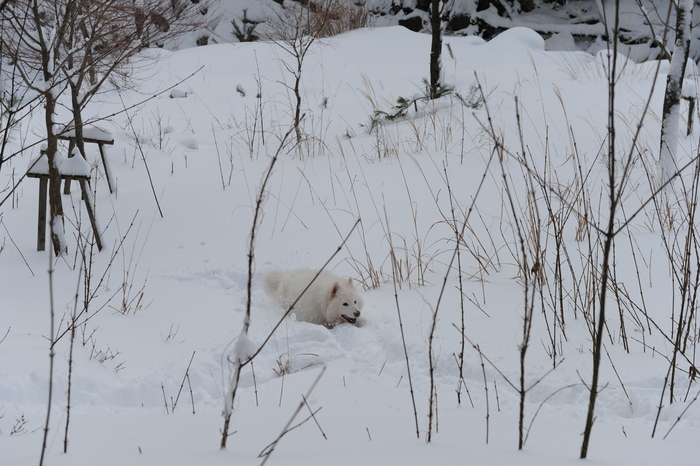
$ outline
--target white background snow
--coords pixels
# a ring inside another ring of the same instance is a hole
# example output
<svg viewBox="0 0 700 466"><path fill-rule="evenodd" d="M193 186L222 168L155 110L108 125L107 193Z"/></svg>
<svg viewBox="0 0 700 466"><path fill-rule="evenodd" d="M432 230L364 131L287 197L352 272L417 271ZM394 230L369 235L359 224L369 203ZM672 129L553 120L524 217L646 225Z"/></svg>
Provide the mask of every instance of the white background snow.
<svg viewBox="0 0 700 466"><path fill-rule="evenodd" d="M528 436L524 451L517 451L518 396L502 375L517 383L524 297L515 258L517 248L497 162L486 168L494 146L483 129L487 109L467 109L454 97L446 97L368 135L367 125L375 110L390 111L397 98L420 94L427 71L430 37L391 27L360 30L317 42L304 65L303 83L305 144L283 149L267 192L262 223L255 246L255 269L320 267L335 251L358 217L362 223L329 266L334 272L367 282L368 268L381 273L382 286L364 292L366 325L331 329L287 319L251 367L244 368L227 450L219 451L224 395L230 369L227 358L242 327L246 294L247 256L253 205L263 173L291 121L291 99L282 49L267 43L225 44L155 53L136 70L138 89L121 93L127 106L176 84L176 92L166 93L129 113L98 124L116 137L108 152L117 190L110 196L95 147L91 149L97 212L106 248L93 256L91 317L78 333L75 350L68 454L63 454L69 337L57 342L47 465L260 464L259 453L277 437L324 365L327 369L308 401L326 438L312 419L283 437L268 464L482 464L555 465L578 464L591 374L591 336L581 315L567 306L566 339L558 337L557 368L552 371L546 313L536 306L532 341L526 360L528 386L542 379L528 394L525 413ZM573 171L572 154L577 150L594 180L604 181L606 169L598 154L604 144L608 94L601 59L581 52L546 52L538 34L517 27L487 43L475 38L446 38L443 56L445 80L463 95L478 81L487 93L487 107L509 150L520 151L514 99L519 98L525 143L537 164L548 165L565 181ZM49 354L49 260L54 260L54 303L59 334L84 289L74 223L90 235L77 188L65 198L69 253L57 260L35 250L37 185L27 179L0 212L0 465L36 464L39 456L47 401ZM679 371L675 404L661 396L672 346L656 331L641 330L630 315L625 316L631 351L620 345L618 308L611 307L601 383L589 459L599 465L693 464L698 456L700 405L690 403L699 387ZM500 370L486 363L487 394L478 352L466 345L461 406L457 401L460 310L457 271L451 270L440 306L434 342L439 425L427 444L429 383L428 339L432 316L454 246L447 181L462 214L471 206L483 176L485 180L462 253L465 333ZM633 238L647 308L664 332L671 333L672 286L652 206L622 235ZM621 129L633 130L659 70L640 147L657 150L666 63L627 63L616 92ZM417 439L393 285L387 228L409 279L400 283L398 295L421 433ZM282 313L253 281L251 340L261 344ZM651 192L645 171L637 164L625 202L628 209L635 210ZM618 278L636 291L636 266L622 245L617 258ZM88 108L92 118L121 109L120 98L109 92ZM29 151L2 168L2 186L21 175L33 154ZM527 205L521 169L515 160L506 158L519 204ZM605 217L604 186L592 180L589 193L596 201L596 223ZM698 131L680 141L682 158L697 153ZM574 220L564 236L571 252L580 250ZM251 131L261 102L266 142ZM136 138L143 147L163 218L159 213ZM38 137L26 122L12 144ZM655 438L651 437L659 402L663 404ZM695 359L698 327L687 355ZM279 377L280 366L289 364L292 373ZM481 268L476 258L494 261ZM682 420L663 438L682 413Z"/></svg>

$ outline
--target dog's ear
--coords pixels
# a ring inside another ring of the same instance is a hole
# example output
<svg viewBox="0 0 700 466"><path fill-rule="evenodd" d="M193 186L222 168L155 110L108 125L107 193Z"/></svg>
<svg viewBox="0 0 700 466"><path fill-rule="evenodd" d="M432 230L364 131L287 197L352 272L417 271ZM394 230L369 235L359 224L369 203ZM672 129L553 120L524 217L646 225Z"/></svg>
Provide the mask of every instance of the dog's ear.
<svg viewBox="0 0 700 466"><path fill-rule="evenodd" d="M352 278L348 278L348 285L353 286L354 286L353 284L353 280Z"/></svg>
<svg viewBox="0 0 700 466"><path fill-rule="evenodd" d="M330 297L330 299L333 299L337 294L340 289L340 284L337 282L335 282L331 290Z"/></svg>

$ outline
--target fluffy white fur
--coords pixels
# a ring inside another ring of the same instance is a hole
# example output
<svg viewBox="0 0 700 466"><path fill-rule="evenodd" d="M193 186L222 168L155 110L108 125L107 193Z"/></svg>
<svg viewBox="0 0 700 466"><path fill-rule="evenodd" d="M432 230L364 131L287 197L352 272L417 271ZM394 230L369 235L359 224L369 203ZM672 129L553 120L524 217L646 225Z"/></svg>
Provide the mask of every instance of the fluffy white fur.
<svg viewBox="0 0 700 466"><path fill-rule="evenodd" d="M295 305L292 311L296 314L298 320L332 327L337 324L343 323L358 324L364 301L354 286L351 278L341 278L328 271L322 271L318 277ZM299 269L286 272L275 270L268 271L263 275L262 284L264 291L282 307L288 309L307 287L317 273L315 270L303 269Z"/></svg>

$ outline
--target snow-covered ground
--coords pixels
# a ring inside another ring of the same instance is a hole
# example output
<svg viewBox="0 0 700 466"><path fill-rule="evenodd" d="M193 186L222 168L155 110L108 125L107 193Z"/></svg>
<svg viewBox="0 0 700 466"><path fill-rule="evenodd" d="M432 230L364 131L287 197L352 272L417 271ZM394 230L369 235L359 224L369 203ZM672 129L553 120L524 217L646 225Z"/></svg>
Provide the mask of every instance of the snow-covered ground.
<svg viewBox="0 0 700 466"><path fill-rule="evenodd" d="M592 372L591 339L584 302L595 302L596 284L586 260L600 258L595 232L574 215L587 209L591 224L603 224L606 216L604 155L608 94L602 58L579 52L545 52L543 40L530 30L515 28L486 43L474 37L446 38L443 59L445 79L463 97L479 83L487 95L486 106L473 111L454 96L410 106L406 119L371 122L376 110L391 112L396 99L420 97L428 67L430 37L393 27L360 30L317 42L303 65L303 140L300 146L284 145L269 181L256 243L250 339L260 345L283 314L261 290L256 276L267 268L319 267L334 254L359 218L361 222L328 266L336 273L353 277L366 286L363 327L340 325L332 329L286 319L241 378L226 451L219 450L222 413L231 367L227 359L242 328L246 302L247 256L255 200L264 173L291 121L293 99L283 49L268 43L225 44L159 53L133 72L140 90L120 94L126 107L173 85L173 89L99 126L116 137L108 152L117 192L109 194L96 148L90 148L98 217L106 247L92 256L89 311L81 315L74 345L68 453L63 454L71 335L65 333L72 312L82 310L85 288L75 224L90 236L78 189L65 196L69 253L53 262L53 295L49 290L49 252L36 252L37 181L26 179L0 212L0 464L36 464L41 450L49 383L50 302L56 315L55 367L47 465L260 464L258 454L277 438L325 366L325 371L292 426L319 409L315 416L283 437L269 458L270 464L485 464L555 465L578 464ZM688 362L679 356L674 404L663 390L673 346L669 341L678 307L660 229L650 203L616 239L615 276L621 287L610 296L598 405L588 458L600 465L693 464L700 427L700 405L691 403L700 388L687 377ZM616 90L620 154L624 153L659 72L636 156L650 162L657 147L666 63L627 63ZM536 294L531 340L525 361L527 443L518 450L519 385L524 302L522 271L517 267L520 248L504 186L504 173L529 241L534 241L533 226L541 229L544 294ZM564 322L551 308L556 247L541 190L533 188L543 222L532 221L525 172L515 159L525 146L529 162L566 199L554 211L575 206L563 229L568 261L564 266ZM640 162L631 169L620 219L638 209L651 193L647 173ZM471 212L460 254L463 294L459 292L457 261L447 275L455 246L450 195L458 224ZM435 310L438 314L432 344L437 404L431 442L427 443L430 384L429 340ZM27 153L3 166L1 185L13 184L35 154ZM106 93L88 109L94 118L123 108L117 93ZM489 116L508 151L501 168L489 130ZM698 131L681 141L681 164L697 152ZM466 341L461 386L458 366L463 318L466 337L481 349L482 356ZM25 121L10 146L39 137ZM695 362L698 334L695 319L685 356ZM585 186L573 189L576 173L585 173ZM400 271L392 274L391 245ZM682 218L677 217L675 235L682 237ZM402 332L412 376L409 384ZM396 299L391 275L400 278ZM516 113L520 116L524 145L520 141ZM618 290L625 289L636 308Z"/></svg>

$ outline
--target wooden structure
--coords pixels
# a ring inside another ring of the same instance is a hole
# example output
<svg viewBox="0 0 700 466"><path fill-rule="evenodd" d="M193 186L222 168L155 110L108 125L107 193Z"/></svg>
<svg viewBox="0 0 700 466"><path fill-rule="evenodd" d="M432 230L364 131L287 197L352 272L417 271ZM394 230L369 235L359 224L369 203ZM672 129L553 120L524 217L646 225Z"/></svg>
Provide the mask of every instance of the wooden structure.
<svg viewBox="0 0 700 466"><path fill-rule="evenodd" d="M693 123L696 104L696 97L690 97L682 96L682 99L689 101L689 106L687 124L687 131L686 136L689 136L692 132Z"/></svg>
<svg viewBox="0 0 700 466"><path fill-rule="evenodd" d="M27 173L27 177L39 179L38 220L37 247L37 251L44 251L46 240L47 210L48 188L49 179L48 166L48 158L42 150L40 157L32 162ZM90 190L89 187L90 177L89 173L61 173L60 178L66 184L73 180L78 181L81 188L81 196L86 208L98 249L102 250L102 244L101 239L97 225L95 213Z"/></svg>
<svg viewBox="0 0 700 466"><path fill-rule="evenodd" d="M84 127L83 143L93 143L98 145L102 163L107 181L108 187L111 194L114 191L111 183L111 175L106 155L105 145L114 145L114 139L112 135L95 127ZM76 146L75 130L65 132L58 136L58 139L69 141L68 158L73 157L73 152ZM71 179L66 179L64 186L64 194L69 194Z"/></svg>

